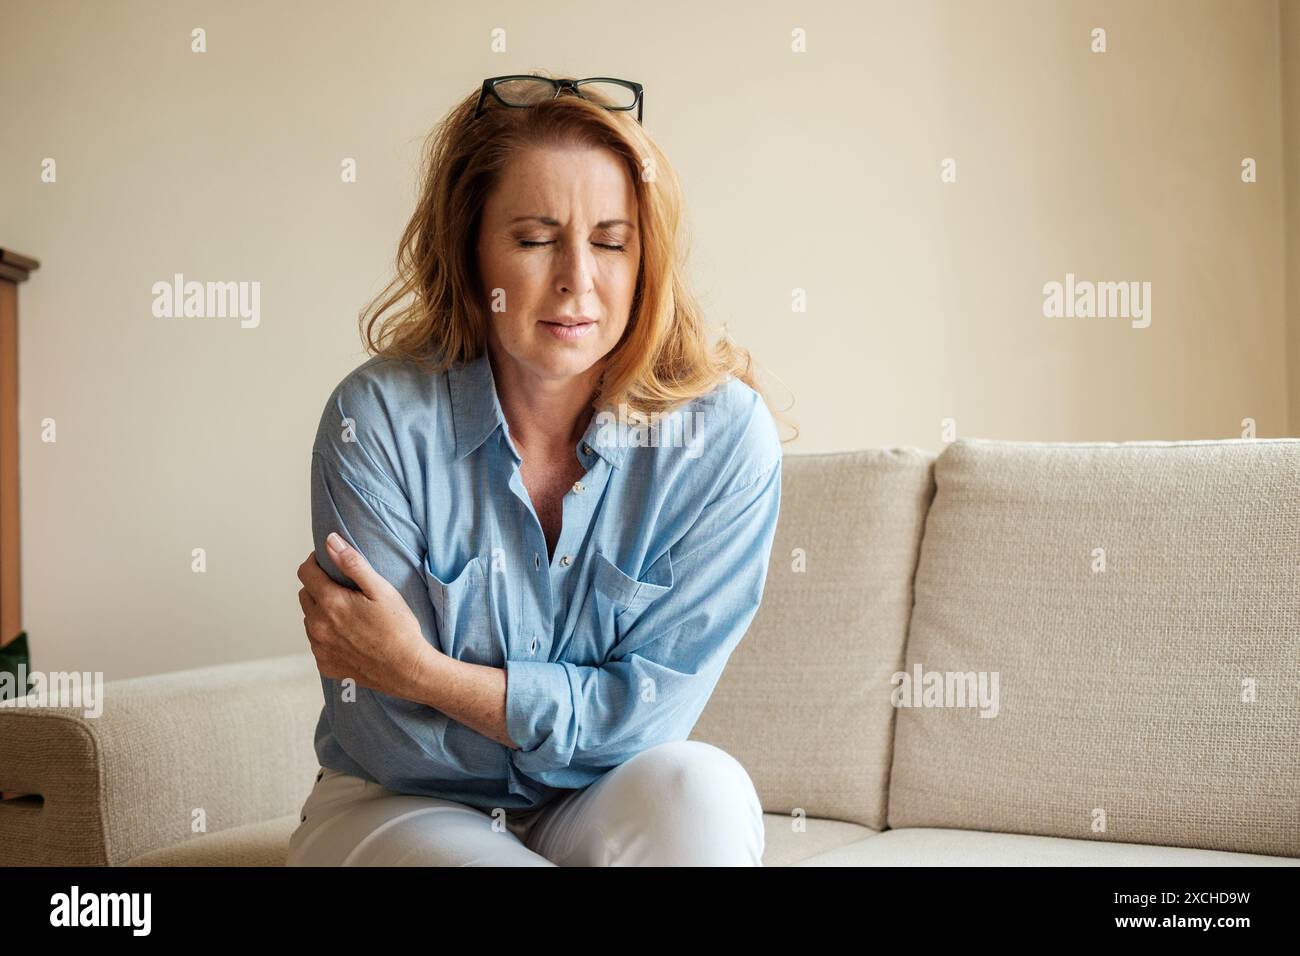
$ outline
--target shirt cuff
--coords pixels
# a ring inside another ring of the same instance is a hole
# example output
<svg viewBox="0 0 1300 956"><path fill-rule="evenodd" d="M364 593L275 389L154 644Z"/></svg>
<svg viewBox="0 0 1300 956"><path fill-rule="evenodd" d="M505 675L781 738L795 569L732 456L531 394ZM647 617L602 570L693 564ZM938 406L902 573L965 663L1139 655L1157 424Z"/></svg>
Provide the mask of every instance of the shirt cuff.
<svg viewBox="0 0 1300 956"><path fill-rule="evenodd" d="M506 665L507 676L506 699L506 726L510 737L519 748L515 755L535 753L550 741L549 751L553 751L561 730L572 721L573 697L567 668L563 663L517 660L507 660Z"/></svg>

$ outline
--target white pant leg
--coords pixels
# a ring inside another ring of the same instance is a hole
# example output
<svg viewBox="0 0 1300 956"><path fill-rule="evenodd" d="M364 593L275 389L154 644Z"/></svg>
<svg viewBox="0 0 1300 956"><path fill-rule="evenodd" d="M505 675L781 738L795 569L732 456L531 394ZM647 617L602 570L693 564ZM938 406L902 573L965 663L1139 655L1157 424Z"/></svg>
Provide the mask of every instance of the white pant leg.
<svg viewBox="0 0 1300 956"><path fill-rule="evenodd" d="M749 775L739 761L720 748L701 741L686 740L661 744L642 751L585 788L565 795L542 810L524 838L529 848L562 866L761 866L765 843L761 803Z"/></svg>
<svg viewBox="0 0 1300 956"><path fill-rule="evenodd" d="M482 810L449 800L396 793L363 778L324 768L299 815L304 818L291 837L287 866L549 866L554 864L527 848L519 837L526 829L502 815L503 826L493 827L493 817Z"/></svg>

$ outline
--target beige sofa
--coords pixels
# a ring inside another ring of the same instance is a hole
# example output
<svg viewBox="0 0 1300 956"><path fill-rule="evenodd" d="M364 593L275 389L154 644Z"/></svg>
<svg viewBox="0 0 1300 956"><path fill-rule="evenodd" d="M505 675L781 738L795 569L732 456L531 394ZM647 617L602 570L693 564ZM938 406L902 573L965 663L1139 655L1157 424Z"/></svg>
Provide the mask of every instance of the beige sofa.
<svg viewBox="0 0 1300 956"><path fill-rule="evenodd" d="M730 750L751 772L767 812L766 865L1300 865L1300 440L1046 444L961 440L936 456L911 448L786 457L782 514L763 605L692 735ZM0 789L41 795L0 804L0 864L283 865L287 842L318 769L311 744L322 695L312 657L306 653L109 683L101 717L87 719L77 710L0 707ZM983 682L986 697L958 697ZM903 672L919 691L905 700Z"/></svg>

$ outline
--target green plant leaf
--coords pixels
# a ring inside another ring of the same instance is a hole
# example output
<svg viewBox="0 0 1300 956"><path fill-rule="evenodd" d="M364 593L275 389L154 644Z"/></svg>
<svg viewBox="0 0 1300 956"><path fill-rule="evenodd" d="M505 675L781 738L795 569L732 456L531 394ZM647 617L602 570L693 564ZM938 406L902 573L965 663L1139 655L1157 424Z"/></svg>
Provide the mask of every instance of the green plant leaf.
<svg viewBox="0 0 1300 956"><path fill-rule="evenodd" d="M24 669L28 686L21 689L19 696L25 696L30 688L30 656L26 632L24 630L10 643L0 648L0 673L7 673L13 675L13 679L5 684L16 684L21 664ZM0 693L0 699L4 699L4 695Z"/></svg>

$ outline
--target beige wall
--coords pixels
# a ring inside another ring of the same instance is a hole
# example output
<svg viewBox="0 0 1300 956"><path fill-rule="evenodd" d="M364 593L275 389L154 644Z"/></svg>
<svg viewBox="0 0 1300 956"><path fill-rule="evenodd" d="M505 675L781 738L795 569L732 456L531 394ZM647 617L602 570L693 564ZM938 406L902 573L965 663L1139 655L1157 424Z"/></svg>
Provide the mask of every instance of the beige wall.
<svg viewBox="0 0 1300 956"><path fill-rule="evenodd" d="M1284 46L1278 0L1247 2L664 3L621 17L607 4L5 2L0 33L0 87L6 91L0 147L0 244L41 259L41 269L22 289L23 543L27 624L38 669L102 670L111 678L305 649L294 569L309 551L308 450L328 390L361 359L355 313L383 283L412 202L416 154L428 126L484 76L535 69L635 78L647 85L646 124L678 166L692 207L695 274L712 318L753 349L803 433L790 452L910 444L938 451L945 417L961 436L1060 441L1236 437L1249 416L1263 437L1298 433L1300 290L1283 282L1300 246L1300 52L1294 8ZM1124 319L1045 319L1042 286L1069 273L1088 280L1152 282L1151 327L1136 330ZM261 282L261 325L243 330L236 319L153 318L151 285L178 272L193 280ZM343 158L357 158L360 182L340 183ZM191 28L206 28L208 53L190 53ZM1107 29L1108 52L1089 52L1091 28ZM1240 161L1255 157L1260 181L1242 184ZM490 52L492 28L506 29L509 53ZM206 548L207 573L191 573L190 551ZM940 162L955 157L958 182L940 182ZM39 181L44 158L57 160L57 184ZM790 51L793 29L807 30L807 53ZM807 290L807 313L791 312L794 288ZM41 441L43 420L56 421L57 443Z"/></svg>

